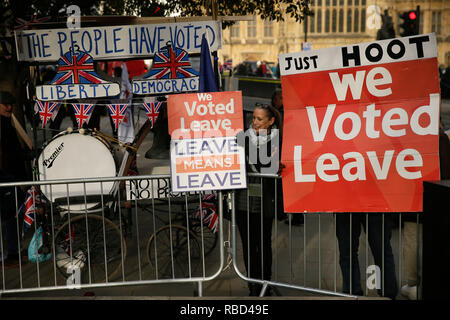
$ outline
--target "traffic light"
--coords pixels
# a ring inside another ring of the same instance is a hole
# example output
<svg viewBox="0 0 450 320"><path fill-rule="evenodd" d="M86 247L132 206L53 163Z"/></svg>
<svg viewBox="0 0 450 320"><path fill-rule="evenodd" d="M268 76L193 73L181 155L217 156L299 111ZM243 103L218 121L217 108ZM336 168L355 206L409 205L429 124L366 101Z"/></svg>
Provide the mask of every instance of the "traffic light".
<svg viewBox="0 0 450 320"><path fill-rule="evenodd" d="M403 37L411 36L419 34L420 14L420 10L419 5L416 10L411 10L403 12L399 14L399 18L404 21L402 22L401 22L399 26L400 28L400 36Z"/></svg>
<svg viewBox="0 0 450 320"><path fill-rule="evenodd" d="M393 21L392 17L388 15L388 10L384 10L384 14L381 15L382 21L382 25L380 29L378 30L377 35L377 40L381 40L395 38L395 33Z"/></svg>

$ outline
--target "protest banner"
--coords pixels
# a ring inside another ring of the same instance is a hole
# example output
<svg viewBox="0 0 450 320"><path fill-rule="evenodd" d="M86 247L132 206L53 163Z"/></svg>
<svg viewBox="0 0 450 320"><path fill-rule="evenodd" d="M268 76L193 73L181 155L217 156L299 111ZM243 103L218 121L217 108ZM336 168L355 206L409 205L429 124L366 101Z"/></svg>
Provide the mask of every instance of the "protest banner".
<svg viewBox="0 0 450 320"><path fill-rule="evenodd" d="M172 191L177 192L246 188L245 163L244 148L237 143L236 134L243 130L242 93L237 91L231 92L218 92L174 95L170 95L168 99L168 113L169 133L172 137L170 148Z"/></svg>
<svg viewBox="0 0 450 320"><path fill-rule="evenodd" d="M285 112L282 160L286 167L283 173L284 209L289 212L422 212L423 180L439 180L438 138L440 98L436 38L434 34L428 34L318 50L279 55L279 59Z"/></svg>
<svg viewBox="0 0 450 320"><path fill-rule="evenodd" d="M133 94L139 95L148 94L181 93L181 92L198 91L199 85L199 74L192 67L189 58L188 53L184 50L174 47L170 43L154 56L153 63L150 71L142 77L144 79L136 79L132 81Z"/></svg>
<svg viewBox="0 0 450 320"><path fill-rule="evenodd" d="M81 51L77 48L72 48L59 58L55 77L47 84L41 85L36 87L36 96L38 100L45 101L52 101L69 100L115 96L120 94L120 87L118 83L105 81L98 75L94 67L94 59L88 54Z"/></svg>
<svg viewBox="0 0 450 320"><path fill-rule="evenodd" d="M150 57L167 45L167 42L190 53L200 52L203 33L208 33L209 44L213 51L221 49L221 21L196 21L194 22L166 23L139 25L115 26L105 26L71 29L15 30L15 38L18 61L52 62L57 60L71 48L78 46L80 50L89 54L96 60L120 60L126 58L137 58Z"/></svg>
<svg viewBox="0 0 450 320"><path fill-rule="evenodd" d="M125 182L126 197L128 201L133 200L147 200L151 199L172 198L178 198L183 199L187 196L193 196L203 194L199 192L183 192L179 193L171 191L169 179L165 178L158 178L156 179L148 179L130 180Z"/></svg>

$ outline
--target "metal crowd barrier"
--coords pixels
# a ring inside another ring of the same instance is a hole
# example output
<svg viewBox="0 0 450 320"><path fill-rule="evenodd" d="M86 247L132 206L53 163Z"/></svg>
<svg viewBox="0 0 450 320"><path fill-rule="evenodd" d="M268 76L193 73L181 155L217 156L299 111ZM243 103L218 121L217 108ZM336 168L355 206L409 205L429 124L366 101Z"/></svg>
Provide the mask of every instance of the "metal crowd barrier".
<svg viewBox="0 0 450 320"><path fill-rule="evenodd" d="M28 263L11 266L8 259L0 261L0 294L71 289L78 289L132 285L172 283L193 283L198 285L198 295L202 297L202 284L215 278L221 273L224 264L223 239L221 207L223 202L218 203L217 215L209 218L217 219L217 229L214 233L207 220L200 218L203 194L171 194L168 174L167 175L115 177L98 179L76 179L11 183L1 183L0 188L10 188L14 196L14 213L21 210L20 195L22 191L35 187L42 192L30 195L27 210L34 213L34 221L27 231L20 214L8 231L6 218L7 212L2 212L0 250L6 254L8 250L7 233L15 230L15 240L23 251L19 259ZM110 189L112 183L112 191L106 195L104 190ZM35 202L36 208L29 207ZM24 220L31 221L28 215Z"/></svg>
<svg viewBox="0 0 450 320"><path fill-rule="evenodd" d="M33 186L46 191L46 197L31 195L38 202L32 226L23 233L22 216L14 220L15 239L24 251L20 260L36 259L21 266L9 267L3 259L0 263L0 294L56 290L140 285L192 283L197 285L199 297L203 295L203 283L216 279L226 268L225 254L231 255L234 271L240 279L259 286L258 295L265 296L269 287L273 289L273 295L312 295L355 298L361 293L353 292L353 270L348 270L350 275L350 291L344 293L338 241L336 235L337 213L302 213L290 214L283 220L283 212L275 205L271 237L272 263L267 262L268 256L263 250L258 260L262 267L270 263L270 277L247 274L244 259L250 264L256 262L245 255L236 218L248 218L249 212L236 212L234 191L216 193L217 216L209 215L206 194L175 194L170 192L169 175L152 175L87 179L40 181L0 184L0 189L10 187L14 196L14 212L19 212L21 207L20 194ZM376 298L378 288L383 296L387 278L377 269L368 244L368 235L362 227L358 248L362 295ZM411 262L404 261L403 216L398 214L393 218L383 217L382 230L387 226L385 219L394 224L390 241L394 257L396 282L399 293L401 286L407 283L406 268ZM421 277L422 239L419 230L419 214L408 213L416 218L416 237L418 281ZM2 212L0 250L4 253L8 252L6 212ZM262 241L268 237L261 228L256 231L247 229L247 235ZM279 176L252 174L253 178L270 179L277 191ZM225 252L224 230L228 226L231 232L230 251ZM304 215L304 224L294 225L294 215ZM208 219L200 219L195 215L202 206ZM231 222L224 219L224 203L231 213ZM358 215L368 217L370 213L349 213L352 220ZM111 193L105 194L106 184L114 184ZM34 241L40 227L42 242ZM213 232L210 225L216 220L217 231ZM384 270L384 250L380 269ZM274 192L275 204L278 200L278 192ZM261 199L267 196L262 189ZM370 230L370 225L366 223L365 230ZM179 295L176 289L173 295ZM419 280L419 297L421 284Z"/></svg>
<svg viewBox="0 0 450 320"><path fill-rule="evenodd" d="M268 287L275 289L271 295L293 294L291 290L298 290L307 295L320 295L356 298L361 295L368 297L388 296L391 298L401 298L401 287L408 283L407 268L412 264L416 264L417 295L420 300L422 287L422 234L420 230L419 213L401 213L381 214L381 230L377 231L369 222L374 213L298 213L288 214L286 219L277 218L282 214L276 204L279 193L271 196L275 198L272 234L272 257L268 259L264 252L263 239L268 236L263 230L262 224L249 216L256 214L247 208L246 212L237 212L233 206L232 213L232 239L233 265L237 274L250 285L259 284L257 295L265 297ZM350 240L349 234L342 244L348 246L349 253L355 249L359 265L359 275L350 267L353 263L354 256L350 255L350 263L347 271L350 276L348 289L344 294L342 271L340 264L341 257L337 235L337 223L338 215L342 217L346 216L349 221L348 232L353 233L356 221L362 220L358 249ZM375 264L369 241L369 234L374 231L380 233L380 241L389 241L392 249L395 269L395 284L388 283L387 269L389 265L385 258L388 254L387 249L381 245L381 259L380 266ZM411 229L416 230L412 240L405 244L403 238L406 216ZM404 256L405 245L413 246L417 257L414 261L405 261ZM282 187L277 183L278 175L249 174L258 179L271 179L275 189ZM249 222L245 226L247 232L240 232L237 221L239 215ZM247 265L254 263L262 264L257 270L258 278L251 274L253 269L242 262L247 258ZM264 264L271 264L266 260L272 260L271 274L261 274L259 270L264 270ZM355 277L360 278L362 292L355 292L353 284ZM251 257L250 252L255 245L261 247L261 254ZM293 225L294 215L303 215L303 223ZM243 249L242 235L248 237L246 255L242 253ZM393 297L384 289L389 287L398 293ZM389 228L391 232L390 241L384 236ZM258 224L258 231L247 226L252 224ZM257 219L263 221L263 213L257 213ZM290 289L281 294L279 289ZM322 200L326 202L326 194ZM267 195L261 195L261 199Z"/></svg>

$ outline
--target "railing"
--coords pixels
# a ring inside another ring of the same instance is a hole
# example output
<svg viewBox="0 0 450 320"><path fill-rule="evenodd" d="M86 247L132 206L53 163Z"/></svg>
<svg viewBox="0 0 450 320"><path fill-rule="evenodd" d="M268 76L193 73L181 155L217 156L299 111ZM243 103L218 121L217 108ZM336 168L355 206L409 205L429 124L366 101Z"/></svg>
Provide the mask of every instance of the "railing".
<svg viewBox="0 0 450 320"><path fill-rule="evenodd" d="M245 210L233 210L232 229L233 259L236 272L242 279L249 282L249 289L254 289L256 284L257 291L249 294L264 296L268 287L301 290L308 294L354 297L358 296L400 298L401 286L408 284L417 288L415 294L420 298L421 287L422 245L421 224L419 220L421 213L292 213L283 218L282 206L276 204L281 194L279 177L251 174L257 179L272 179L276 191L274 195L267 194L261 195L261 199L272 196L275 204L272 210L272 220L268 219L266 213L252 211L250 206ZM271 249L264 245L264 238L272 236ZM256 270L257 276L252 275L252 263L261 265ZM264 223L273 224L272 233L264 228ZM261 272L272 261L271 271ZM261 252L251 252L257 246ZM415 274L410 271L411 267L417 270ZM354 234L353 241L350 241L350 234ZM407 236L403 225L407 225ZM273 253L271 257L267 254L269 250ZM242 241L242 237L247 237L247 241ZM280 294L279 290L274 290L275 294ZM377 257L375 262L373 251ZM346 281L342 280L344 273ZM294 220L301 221L294 224ZM247 245L246 250L241 247ZM241 263L246 259L248 263Z"/></svg>
<svg viewBox="0 0 450 320"><path fill-rule="evenodd" d="M42 181L0 184L0 188L12 188L14 196L14 212L19 212L21 188L28 189L34 186L39 190L46 190L46 198L42 193L33 195L29 203L36 203L35 220L31 228L22 235L22 219L13 219L12 230L17 245L23 249L25 254L19 258L20 262L35 259L23 265L11 266L7 258L0 263L1 293L8 293L51 290L73 288L92 288L96 287L190 282L198 284L198 294L202 296L202 283L215 278L221 272L223 265L223 247L217 244L223 243L222 217L217 214L218 223L217 232L211 231L205 221L196 216L198 208L202 206L203 194L170 194L168 175ZM118 184L113 194L86 194L87 189L107 190L103 186L108 183ZM54 199L52 189L63 184L67 191L65 196ZM33 235L42 235L42 244L33 245ZM1 241L1 251L7 253L8 241ZM73 195L70 190L81 189L85 193ZM7 225L6 219L1 220L2 231ZM11 216L11 212L2 212L2 217ZM91 188L91 184L97 184L98 188Z"/></svg>
<svg viewBox="0 0 450 320"><path fill-rule="evenodd" d="M253 209L237 210L234 202L238 191L212 193L217 199L210 203L205 194L175 194L170 191L169 175L144 176L1 183L0 191L10 187L13 197L13 213L18 212L24 199L20 199L21 190L27 190L33 186L40 190L47 190L44 198L42 193L31 196L36 204L35 221L22 237L23 226L22 217L7 221L11 214L2 205L1 235L0 252L8 253L7 227L13 226L14 239L24 252L20 262L35 258L23 265L11 266L8 259L0 261L0 294L54 290L143 285L192 283L197 285L199 296L203 296L203 284L218 278L225 268L225 255L230 253L235 273L253 288L253 294L264 296L272 289L272 295L311 295L356 298L360 295L371 297L391 295L386 288L396 286L400 298L400 288L409 281L406 271L414 262L418 268L417 279L419 298L421 287L421 250L422 246L420 214L379 214L381 230L374 229L371 213L304 213L285 214L279 205L281 181L277 176L251 175L256 179L265 179L275 187L273 216L268 219L259 211L255 220ZM388 248L381 246L381 262L375 263L370 246L372 238L391 244L393 260L394 280L385 271L391 262ZM358 252L359 268L351 269L356 257L349 254L347 290L344 286L341 249ZM271 262L266 247L262 246L261 254L252 257L253 243L269 240ZM248 274L245 259L250 269L256 263L261 265L261 270L269 270L269 276ZM205 209L207 219L199 219L199 207L207 203L216 208L217 216ZM340 232L348 235L357 231L356 224L363 232L351 242L349 237L340 242L336 235ZM414 242L403 240L405 220L408 220L408 230L416 235ZM406 243L417 253L412 262L403 258ZM230 252L225 252L224 230L231 229ZM57 186L64 186L65 194L56 199L52 191ZM41 227L42 245L30 245ZM257 223L258 219L271 221L271 236L261 223ZM109 183L115 184L112 194L103 194L104 186ZM223 218L224 209L231 209L230 222ZM100 190L99 194L87 194L86 189ZM260 202L270 195L261 190ZM217 219L217 231L213 233L213 219ZM356 292L359 277L362 292ZM294 223L299 216L303 217L303 223ZM248 237L246 242L241 241L243 233ZM73 190L85 190L80 194L74 194ZM242 226L243 219L252 222ZM180 295L174 286L173 295ZM222 193L228 197L222 201ZM94 183L98 188L89 188Z"/></svg>

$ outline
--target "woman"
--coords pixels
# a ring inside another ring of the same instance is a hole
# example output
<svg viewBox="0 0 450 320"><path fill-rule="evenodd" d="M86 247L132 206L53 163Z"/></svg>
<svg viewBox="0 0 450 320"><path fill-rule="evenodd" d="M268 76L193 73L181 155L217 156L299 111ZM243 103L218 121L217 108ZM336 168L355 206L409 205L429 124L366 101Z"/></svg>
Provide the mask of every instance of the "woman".
<svg viewBox="0 0 450 320"><path fill-rule="evenodd" d="M247 189L237 190L236 195L236 221L242 241L244 261L248 277L254 279L270 280L272 264L272 247L271 243L272 227L275 211L276 179L248 176ZM253 114L252 123L249 129L238 138L238 143L245 144L247 173L278 174L280 163L280 116L278 111L269 105L256 105ZM262 288L261 284L249 283L250 296L258 296ZM270 294L270 290L265 293Z"/></svg>

